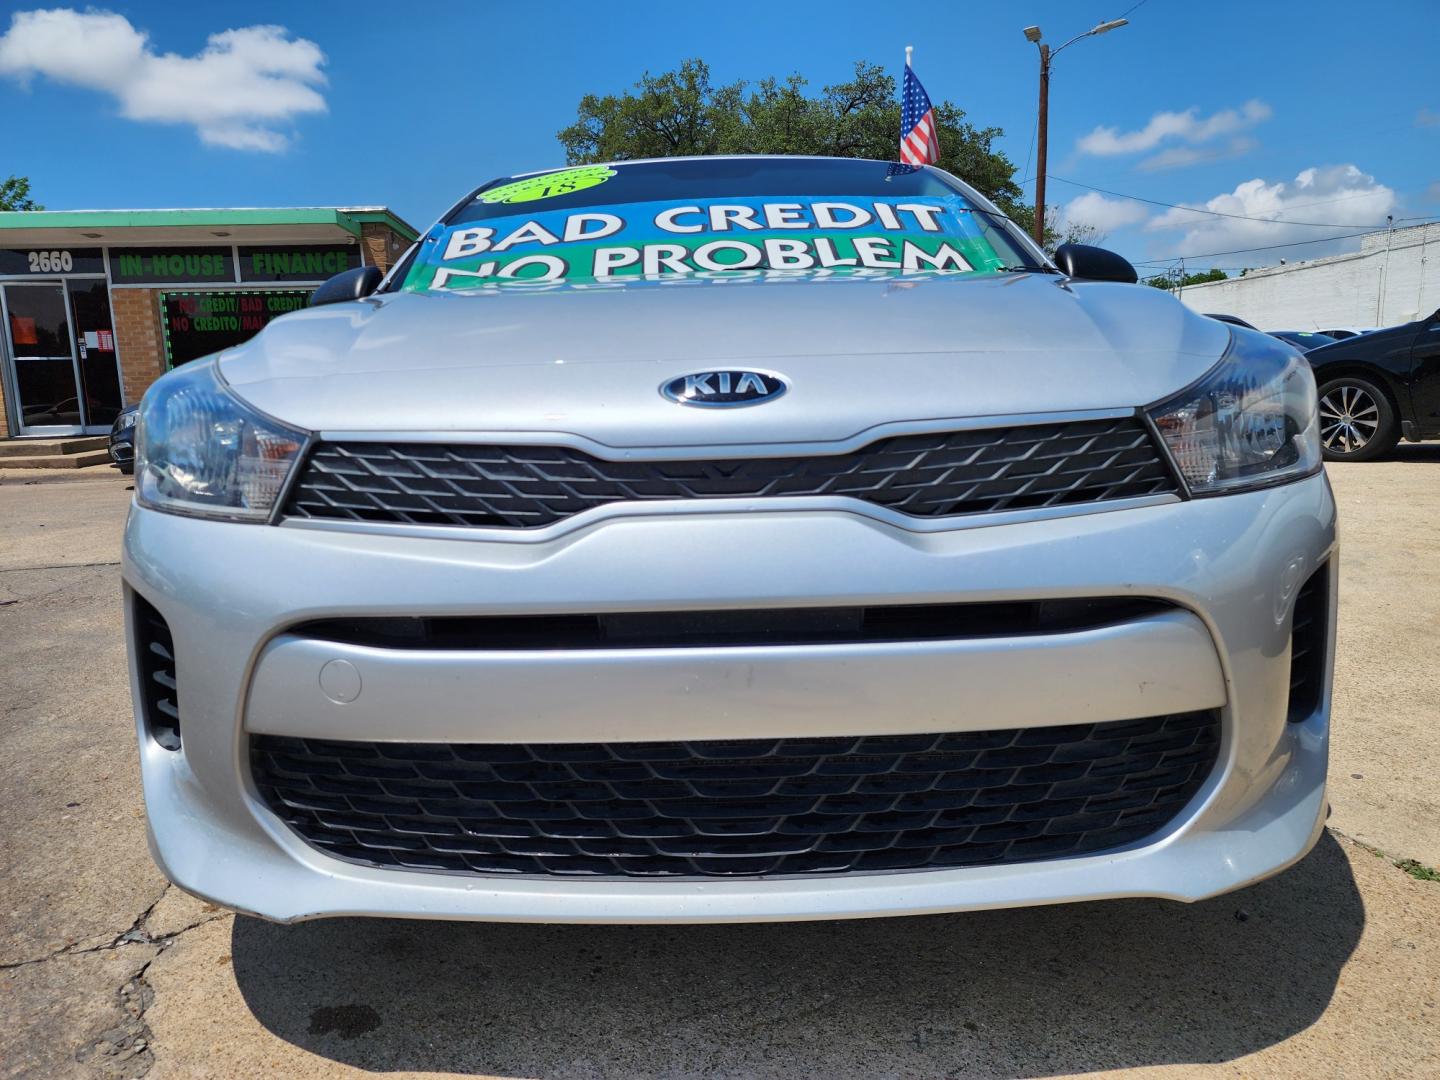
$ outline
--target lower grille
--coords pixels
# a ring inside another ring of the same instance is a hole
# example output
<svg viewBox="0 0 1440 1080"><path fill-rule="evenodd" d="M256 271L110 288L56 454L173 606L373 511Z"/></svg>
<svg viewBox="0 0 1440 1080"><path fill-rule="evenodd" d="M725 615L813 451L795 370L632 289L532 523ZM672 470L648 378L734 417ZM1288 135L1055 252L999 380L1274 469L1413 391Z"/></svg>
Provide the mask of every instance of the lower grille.
<svg viewBox="0 0 1440 1080"><path fill-rule="evenodd" d="M1146 427L1131 418L891 437L846 454L804 457L655 461L607 461L567 447L324 441L311 450L284 510L285 517L463 527L538 528L610 503L741 498L850 497L920 518L1078 505L1178 492L1173 475Z"/></svg>
<svg viewBox="0 0 1440 1080"><path fill-rule="evenodd" d="M1107 723L941 734L598 744L433 744L333 741L264 735L251 737L252 775L268 807L311 845L340 858L373 866L479 874L657 878L827 874L1011 864L1110 850L1149 837L1174 819L1197 792L1218 759L1219 713L1206 711Z"/></svg>

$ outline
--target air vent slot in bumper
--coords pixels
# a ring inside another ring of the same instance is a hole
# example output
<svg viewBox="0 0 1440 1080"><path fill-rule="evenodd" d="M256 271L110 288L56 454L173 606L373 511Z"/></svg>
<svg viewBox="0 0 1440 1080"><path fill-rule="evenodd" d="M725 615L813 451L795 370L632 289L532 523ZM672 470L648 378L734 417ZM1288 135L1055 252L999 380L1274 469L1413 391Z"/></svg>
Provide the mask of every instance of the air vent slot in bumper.
<svg viewBox="0 0 1440 1080"><path fill-rule="evenodd" d="M1299 722L1309 718L1320 708L1326 687L1329 616L1330 566L1326 563L1313 573L1297 593L1292 618L1290 685L1288 718L1290 722Z"/></svg>
<svg viewBox="0 0 1440 1080"><path fill-rule="evenodd" d="M174 644L168 624L156 609L136 592L133 596L133 617L144 724L152 739L167 750L179 750L181 746L181 726Z"/></svg>
<svg viewBox="0 0 1440 1080"><path fill-rule="evenodd" d="M364 617L318 620L293 627L290 632L302 637L377 648L463 650L566 650L772 646L915 641L1069 633L1122 623L1176 609L1165 601L1128 596L1052 600L918 605L901 605L462 617Z"/></svg>

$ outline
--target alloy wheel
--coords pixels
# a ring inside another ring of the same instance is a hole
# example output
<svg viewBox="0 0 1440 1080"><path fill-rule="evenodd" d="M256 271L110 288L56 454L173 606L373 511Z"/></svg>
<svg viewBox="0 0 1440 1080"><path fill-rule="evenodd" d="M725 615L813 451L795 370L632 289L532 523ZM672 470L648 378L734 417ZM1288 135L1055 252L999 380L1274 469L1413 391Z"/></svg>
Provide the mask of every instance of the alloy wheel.
<svg viewBox="0 0 1440 1080"><path fill-rule="evenodd" d="M1378 404L1370 393L1356 386L1343 383L1334 387L1321 398L1319 404L1321 441L1326 450L1339 454L1351 454L1361 449L1373 439L1380 426L1380 412Z"/></svg>

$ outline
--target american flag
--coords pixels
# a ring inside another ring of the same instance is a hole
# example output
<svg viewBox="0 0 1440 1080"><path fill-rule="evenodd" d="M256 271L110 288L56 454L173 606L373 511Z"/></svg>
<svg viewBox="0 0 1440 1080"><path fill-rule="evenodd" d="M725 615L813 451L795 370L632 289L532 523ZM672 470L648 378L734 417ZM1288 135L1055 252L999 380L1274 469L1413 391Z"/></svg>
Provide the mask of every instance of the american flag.
<svg viewBox="0 0 1440 1080"><path fill-rule="evenodd" d="M903 82L900 145L900 160L910 165L922 165L936 162L939 156L938 139L933 108L926 92L907 61Z"/></svg>

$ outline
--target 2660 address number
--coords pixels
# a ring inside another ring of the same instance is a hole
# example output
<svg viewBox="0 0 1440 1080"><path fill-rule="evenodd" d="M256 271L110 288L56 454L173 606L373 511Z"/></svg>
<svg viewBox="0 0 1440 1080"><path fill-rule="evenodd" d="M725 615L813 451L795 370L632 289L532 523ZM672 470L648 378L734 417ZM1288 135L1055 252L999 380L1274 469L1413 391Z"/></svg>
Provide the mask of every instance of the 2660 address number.
<svg viewBox="0 0 1440 1080"><path fill-rule="evenodd" d="M69 250L55 250L51 251L28 251L28 270L32 273L45 273L68 272L72 270L74 264L72 254Z"/></svg>

